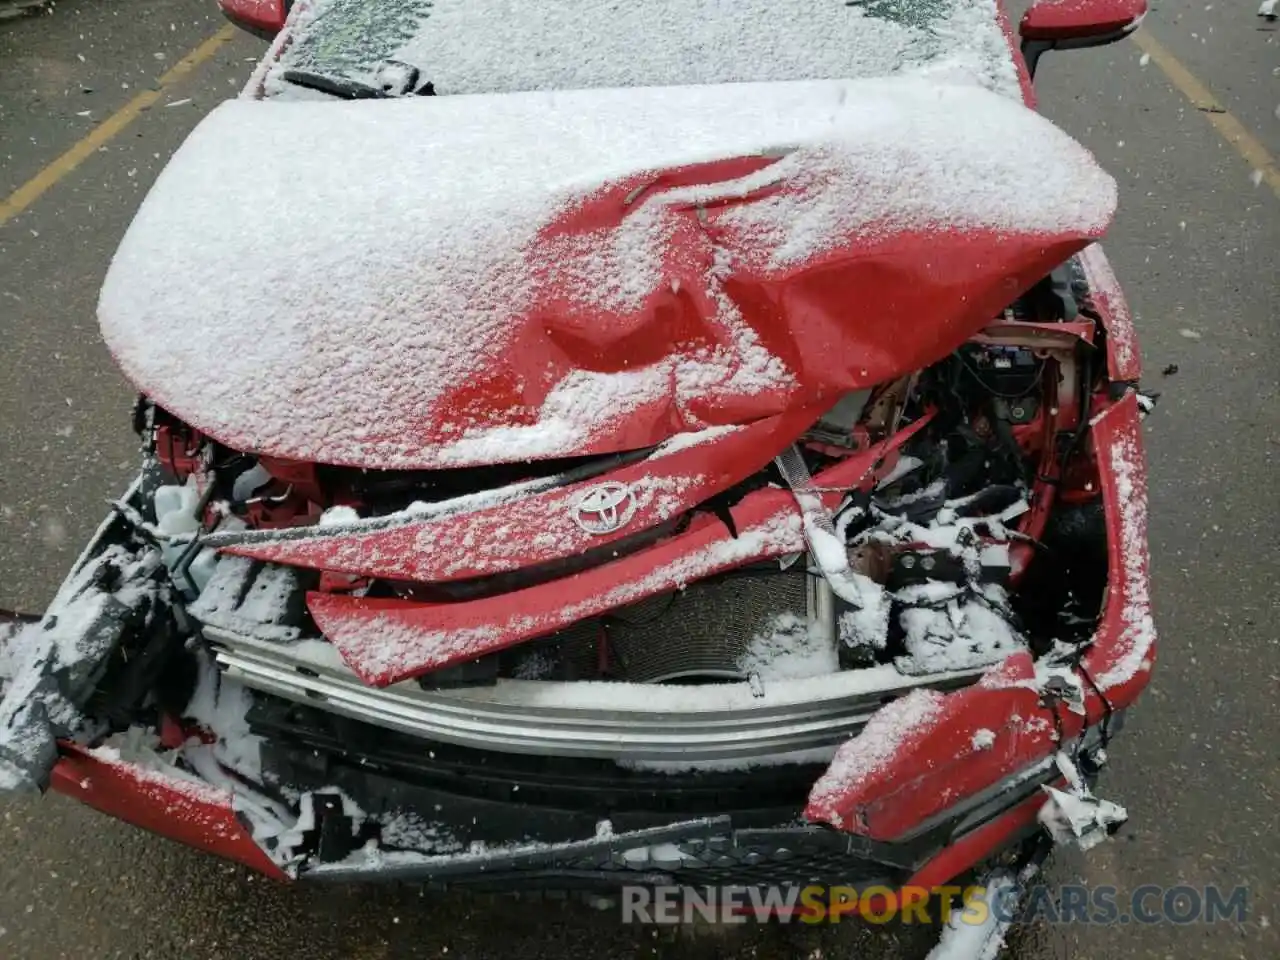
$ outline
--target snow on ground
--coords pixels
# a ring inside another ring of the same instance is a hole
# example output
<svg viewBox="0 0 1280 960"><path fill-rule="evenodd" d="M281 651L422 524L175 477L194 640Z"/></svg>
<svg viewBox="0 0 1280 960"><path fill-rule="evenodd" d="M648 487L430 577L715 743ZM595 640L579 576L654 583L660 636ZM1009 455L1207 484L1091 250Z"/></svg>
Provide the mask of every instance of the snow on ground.
<svg viewBox="0 0 1280 960"><path fill-rule="evenodd" d="M14 623L0 623L0 689L4 688L3 683L14 676L18 663L19 647L17 638L21 632L21 625Z"/></svg>

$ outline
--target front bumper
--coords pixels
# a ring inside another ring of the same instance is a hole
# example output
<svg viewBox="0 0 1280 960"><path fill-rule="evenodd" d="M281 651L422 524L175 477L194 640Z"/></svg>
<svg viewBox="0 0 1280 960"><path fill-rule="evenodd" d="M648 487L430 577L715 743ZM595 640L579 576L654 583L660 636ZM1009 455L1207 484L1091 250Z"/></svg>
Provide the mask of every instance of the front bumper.
<svg viewBox="0 0 1280 960"><path fill-rule="evenodd" d="M52 789L127 822L214 855L240 863L274 879L331 882L405 882L486 890L542 888L610 891L625 885L674 886L887 886L936 886L1037 833L1036 812L1042 802L1040 786L1057 778L1050 764L1040 764L898 841L884 842L798 822L773 828L737 828L731 816L716 816L615 833L599 828L596 835L552 844L529 844L435 856L365 850L336 862L311 862L298 867L281 866L256 841L233 791L127 760L108 748L90 749L65 742L51 778Z"/></svg>
<svg viewBox="0 0 1280 960"><path fill-rule="evenodd" d="M231 791L143 767L102 750L91 750L66 741L60 744L60 756L50 775L50 788L125 822L219 857L238 862L274 879L288 879L286 872L259 846L237 813Z"/></svg>
<svg viewBox="0 0 1280 960"><path fill-rule="evenodd" d="M289 842L263 840L253 785L228 778L215 781L83 746L120 727L104 688L150 689L154 651L174 641L166 615L182 608L165 597L172 586L143 559L149 549L124 516L105 523L58 595L60 604L108 590L121 606L88 604L100 616L47 620L0 700L0 774L8 787L52 787L123 819L278 877L344 880L388 878L455 884L615 886L622 883L798 882L940 884L1033 831L1043 784L1057 779L1049 759L1062 747L1104 740L1147 681L1155 649L1146 589L1145 502L1136 398L1131 394L1110 406L1093 424L1110 542L1111 586L1098 635L1077 669L1084 695L1073 710L1045 698L1044 679L1028 655L1016 655L975 682L946 694L930 691L929 711L893 732L890 751L869 750L866 732L847 740L804 804L767 820L651 810L646 823L596 831L579 816L541 837L534 810L514 793L488 808L530 818L535 844L505 837L497 846L473 840L462 850L385 849L366 843L350 823L315 816L316 802L326 803L322 768L309 795L313 822L284 825L298 834ZM634 733L652 759L699 741L690 723L655 724ZM590 757L598 733L583 735L579 716L556 736ZM706 736L711 758L732 757L736 734L731 724L726 737ZM346 744L348 767L368 763L357 742ZM748 777L764 786L776 776L765 768ZM864 729L865 714L831 739ZM554 744L543 743L528 753L556 756ZM869 723L892 720L893 711L878 710ZM443 710L427 709L424 714L438 724ZM342 797L324 809L343 811ZM124 658L123 635L133 638ZM882 744L883 728L869 740Z"/></svg>

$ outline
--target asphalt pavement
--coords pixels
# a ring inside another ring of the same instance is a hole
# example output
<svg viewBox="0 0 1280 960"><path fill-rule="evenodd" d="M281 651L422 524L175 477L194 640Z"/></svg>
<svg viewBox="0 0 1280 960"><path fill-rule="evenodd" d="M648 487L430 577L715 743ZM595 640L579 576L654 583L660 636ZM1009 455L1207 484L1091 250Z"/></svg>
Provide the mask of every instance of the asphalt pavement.
<svg viewBox="0 0 1280 960"><path fill-rule="evenodd" d="M1120 213L1106 246L1136 313L1150 387L1164 394L1148 424L1155 598L1162 645L1154 681L1114 748L1103 792L1128 807L1132 820L1118 838L1084 857L1056 854L1049 878L1134 890L1143 884L1248 887L1248 917L1242 925L1040 925L1018 933L1014 960L1280 958L1280 633L1280 492L1280 177L1258 157L1280 155L1280 31L1254 15L1257 3L1157 3L1143 28L1192 80L1134 43L1045 57L1038 82L1044 112L1090 147L1120 183ZM113 249L163 162L205 112L238 90L265 45L243 34L213 46L110 138L92 141L73 170L55 162L224 26L211 3L177 0L61 0L44 14L0 23L0 200L34 179L43 189L0 227L0 605L39 610L137 462L128 422L132 395L98 338L94 314L97 290ZM755 957L920 958L925 948L916 932L861 927L637 929L577 904L438 897L403 888L280 887L52 796L38 801L0 801L0 958L271 958L295 952L318 958Z"/></svg>

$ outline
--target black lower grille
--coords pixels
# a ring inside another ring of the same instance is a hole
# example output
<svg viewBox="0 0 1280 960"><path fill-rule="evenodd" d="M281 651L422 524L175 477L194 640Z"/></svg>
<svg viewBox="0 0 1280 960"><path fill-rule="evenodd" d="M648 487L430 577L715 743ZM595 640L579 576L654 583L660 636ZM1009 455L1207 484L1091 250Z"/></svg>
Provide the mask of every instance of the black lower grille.
<svg viewBox="0 0 1280 960"><path fill-rule="evenodd" d="M823 828L797 826L789 828L731 831L656 847L648 856L637 856L633 853L582 858L570 864L571 868L618 873L621 884L627 882L627 876L639 873L661 873L677 885L788 885L864 883L898 873L897 868L851 853L845 838Z"/></svg>
<svg viewBox="0 0 1280 960"><path fill-rule="evenodd" d="M404 809L429 811L449 824L460 843L478 839L501 842L535 839L553 842L592 833L599 818L609 817L617 830L639 829L690 817L731 813L742 826L768 827L798 817L814 780L824 771L824 762L772 767L765 778L752 769L671 773L625 768L608 761L586 758L530 756L477 750L421 740L258 693L248 719L253 732L263 737L262 758L264 773L278 785L298 791L340 786L373 814Z"/></svg>
<svg viewBox="0 0 1280 960"><path fill-rule="evenodd" d="M765 829L736 829L732 817L720 816L583 839L577 837L555 846L520 845L474 851L466 855L403 862L387 867L384 863L362 864L358 859L344 858L339 862L312 862L304 876L315 879L336 880L368 879L418 881L441 887L464 886L473 889L616 889L623 886L742 887L867 886L874 883L898 885L910 876L921 855L934 852L843 835L827 828L795 824Z"/></svg>

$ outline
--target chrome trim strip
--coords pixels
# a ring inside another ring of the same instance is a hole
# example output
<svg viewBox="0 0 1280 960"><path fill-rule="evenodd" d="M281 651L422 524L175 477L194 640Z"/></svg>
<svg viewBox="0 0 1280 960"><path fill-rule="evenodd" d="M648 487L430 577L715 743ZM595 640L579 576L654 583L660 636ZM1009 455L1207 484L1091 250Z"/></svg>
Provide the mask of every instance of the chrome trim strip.
<svg viewBox="0 0 1280 960"><path fill-rule="evenodd" d="M856 734L885 701L920 686L958 687L974 681L983 671L919 677L895 676L896 684L870 689L852 673L844 691L838 678L812 697L790 696L782 683L774 684L774 695L727 708L563 706L555 703L557 693L571 694L583 684L502 680L494 687L429 692L410 680L381 689L368 687L344 667L291 653L290 648L206 625L204 634L216 648L217 662L227 676L260 691L424 739L517 754L589 757L614 760L684 762L745 761L837 744ZM647 685L617 684L631 692Z"/></svg>

